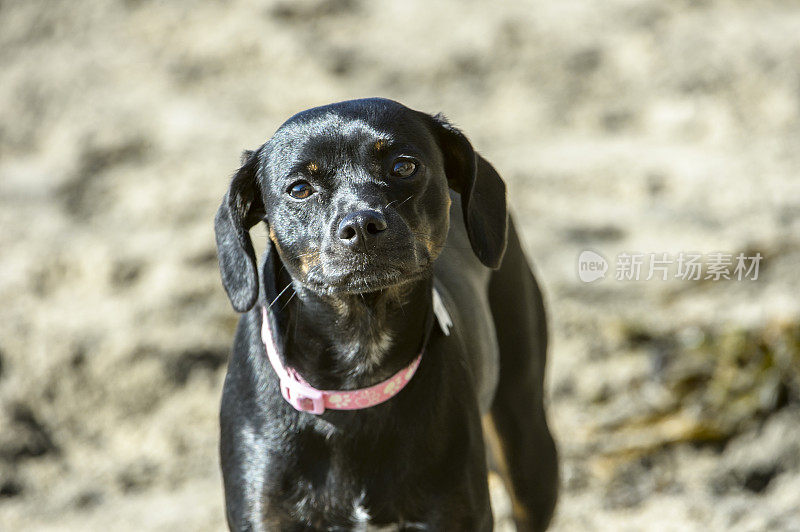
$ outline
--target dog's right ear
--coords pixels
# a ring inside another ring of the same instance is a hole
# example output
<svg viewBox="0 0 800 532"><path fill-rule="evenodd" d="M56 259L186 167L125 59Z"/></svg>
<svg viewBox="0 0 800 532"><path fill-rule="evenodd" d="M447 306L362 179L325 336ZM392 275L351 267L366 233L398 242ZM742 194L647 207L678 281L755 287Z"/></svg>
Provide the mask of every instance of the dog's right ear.
<svg viewBox="0 0 800 532"><path fill-rule="evenodd" d="M251 227L264 219L265 213L261 190L257 178L259 163L259 151L243 152L241 166L232 179L228 192L224 197L215 217L215 232L219 264L223 285L236 312L246 312L252 308L258 296L258 277L255 254L249 232Z"/></svg>

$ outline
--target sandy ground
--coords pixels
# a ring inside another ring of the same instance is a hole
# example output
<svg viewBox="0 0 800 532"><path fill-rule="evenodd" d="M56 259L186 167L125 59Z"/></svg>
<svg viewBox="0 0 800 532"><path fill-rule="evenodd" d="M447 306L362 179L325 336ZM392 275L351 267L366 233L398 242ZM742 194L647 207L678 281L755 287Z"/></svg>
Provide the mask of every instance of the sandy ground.
<svg viewBox="0 0 800 532"><path fill-rule="evenodd" d="M293 112L332 101L380 94L421 110L446 113L503 174L527 248L546 291L553 337L548 378L550 418L562 455L563 488L554 530L800 530L800 74L800 3L785 1L672 1L456 2L310 1L292 2L4 1L0 3L0 372L0 530L222 530L224 525L216 446L218 402L235 321L218 279L211 221L241 150L259 145ZM621 252L763 254L756 281L616 281L613 261ZM577 279L576 257L589 248L612 262L606 279L587 284ZM500 491L495 490L500 528L509 529Z"/></svg>

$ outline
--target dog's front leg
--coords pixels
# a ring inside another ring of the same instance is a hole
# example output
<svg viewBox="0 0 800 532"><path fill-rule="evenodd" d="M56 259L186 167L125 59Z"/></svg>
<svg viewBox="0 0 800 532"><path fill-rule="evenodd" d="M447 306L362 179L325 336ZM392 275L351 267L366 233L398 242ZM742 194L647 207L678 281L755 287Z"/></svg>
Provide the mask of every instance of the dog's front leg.
<svg viewBox="0 0 800 532"><path fill-rule="evenodd" d="M455 445L439 464L440 468L425 483L429 490L430 501L425 521L426 526L422 528L400 528L406 530L465 531L491 531L493 527L493 518L490 501L485 450L477 411L469 414L469 422L464 425L471 428L459 435L460 445Z"/></svg>
<svg viewBox="0 0 800 532"><path fill-rule="evenodd" d="M259 532L275 529L264 522L264 517L267 513L263 496L267 466L266 459L267 453L253 452L259 448L259 435L250 433L244 426L237 430L223 431L220 448L223 467L223 477L225 492L226 514L230 531Z"/></svg>
<svg viewBox="0 0 800 532"><path fill-rule="evenodd" d="M224 487L227 523L231 531L254 532L277 530L275 523L270 524L264 517L270 514L266 497L270 455L267 443L267 437L263 430L259 430L259 417L252 413L255 407L247 394L242 392L247 388L241 384L248 381L242 377L241 366L234 363L226 378L222 401L220 419L220 454Z"/></svg>
<svg viewBox="0 0 800 532"><path fill-rule="evenodd" d="M428 517L426 526L421 527L417 524L407 524L400 530L461 531L491 531L493 527L493 519L488 492L488 485L483 488L475 486L480 491L484 491L484 496L474 492L468 496L463 493L456 493L451 496L447 496L436 501L436 507L431 512ZM483 476L483 484L486 484L486 476Z"/></svg>

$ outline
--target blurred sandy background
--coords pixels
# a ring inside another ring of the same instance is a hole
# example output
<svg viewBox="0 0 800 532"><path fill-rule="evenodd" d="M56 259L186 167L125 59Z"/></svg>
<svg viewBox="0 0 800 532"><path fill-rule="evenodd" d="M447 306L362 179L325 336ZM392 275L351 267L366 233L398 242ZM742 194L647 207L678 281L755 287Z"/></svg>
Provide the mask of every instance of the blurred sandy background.
<svg viewBox="0 0 800 532"><path fill-rule="evenodd" d="M504 176L526 245L546 291L552 330L549 373L550 418L563 456L563 487L555 530L800 530L800 4L793 1L641 1L482 2L370 1L199 2L3 0L0 4L0 515L1 530L222 530L222 495L216 450L218 401L236 318L220 286L213 243L212 217L242 150L260 145L289 115L308 107L354 97L386 96L422 110L446 113ZM758 281L578 281L575 259L586 248L612 259L621 252L763 253ZM502 503L496 519L507 528Z"/></svg>

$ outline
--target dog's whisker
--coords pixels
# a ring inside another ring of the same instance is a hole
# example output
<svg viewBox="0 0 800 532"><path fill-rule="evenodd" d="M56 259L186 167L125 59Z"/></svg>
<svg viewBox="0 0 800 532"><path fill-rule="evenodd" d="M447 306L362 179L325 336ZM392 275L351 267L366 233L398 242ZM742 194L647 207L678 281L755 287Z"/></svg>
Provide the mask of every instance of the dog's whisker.
<svg viewBox="0 0 800 532"><path fill-rule="evenodd" d="M296 290L295 292L294 290L293 293L288 299L284 305L283 305L279 311L280 312L282 312L288 305L291 301L297 294Z"/></svg>
<svg viewBox="0 0 800 532"><path fill-rule="evenodd" d="M267 308L271 310L272 307L288 289L292 287L292 283L288 283L284 288L273 300Z"/></svg>
<svg viewBox="0 0 800 532"><path fill-rule="evenodd" d="M402 205L413 197L413 194L407 198L397 205L397 207L403 206Z"/></svg>

